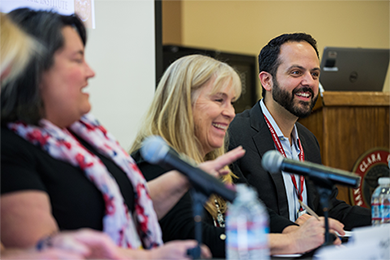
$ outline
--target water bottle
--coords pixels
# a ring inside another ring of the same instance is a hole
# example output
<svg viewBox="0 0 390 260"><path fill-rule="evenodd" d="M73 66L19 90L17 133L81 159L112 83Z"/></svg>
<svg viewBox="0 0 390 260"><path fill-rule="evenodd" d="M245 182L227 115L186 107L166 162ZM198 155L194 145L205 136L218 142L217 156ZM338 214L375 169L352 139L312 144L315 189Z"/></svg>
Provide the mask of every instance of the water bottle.
<svg viewBox="0 0 390 260"><path fill-rule="evenodd" d="M231 260L236 259L261 260L270 259L270 255L268 243L268 235L269 231L268 224L268 213L264 205L258 198L257 193L254 189L242 184L237 184L237 196L233 203L228 205L228 209L226 215L226 257Z"/></svg>
<svg viewBox="0 0 390 260"><path fill-rule="evenodd" d="M390 223L390 177L381 177L378 181L379 185L375 190L372 195L371 203L372 217L372 225L380 225L386 223Z"/></svg>

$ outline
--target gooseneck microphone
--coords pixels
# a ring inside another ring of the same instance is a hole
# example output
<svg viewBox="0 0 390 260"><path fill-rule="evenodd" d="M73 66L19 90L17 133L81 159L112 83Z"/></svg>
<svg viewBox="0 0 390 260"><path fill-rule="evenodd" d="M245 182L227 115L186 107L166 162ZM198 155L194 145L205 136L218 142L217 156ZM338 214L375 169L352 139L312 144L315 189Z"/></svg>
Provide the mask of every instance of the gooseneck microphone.
<svg viewBox="0 0 390 260"><path fill-rule="evenodd" d="M150 136L143 141L141 149L141 155L146 161L152 164L156 164L161 166L168 170L176 169L187 177L193 187L204 195L209 196L212 194L216 194L222 197L228 201L232 202L236 196L236 192L228 188L220 181L202 170L191 163L186 157L179 154L173 149L159 136Z"/></svg>
<svg viewBox="0 0 390 260"><path fill-rule="evenodd" d="M353 173L324 166L322 165L309 162L305 162L284 158L277 150L272 150L265 153L262 159L262 164L263 168L271 173L276 173L280 171L284 171L290 173L307 176L318 182L322 180L325 182L331 182L334 184L338 184L355 188L358 188L360 183L360 176Z"/></svg>

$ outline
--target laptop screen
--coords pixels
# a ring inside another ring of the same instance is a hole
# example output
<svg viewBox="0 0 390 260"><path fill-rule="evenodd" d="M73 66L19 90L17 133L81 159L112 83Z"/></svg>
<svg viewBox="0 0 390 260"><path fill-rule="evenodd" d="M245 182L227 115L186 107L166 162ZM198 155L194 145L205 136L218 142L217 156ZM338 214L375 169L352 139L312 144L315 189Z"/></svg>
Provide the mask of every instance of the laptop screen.
<svg viewBox="0 0 390 260"><path fill-rule="evenodd" d="M389 49L348 48L336 47L325 47L323 53L320 68L321 66L320 83L325 91L382 91L388 68L389 62Z"/></svg>

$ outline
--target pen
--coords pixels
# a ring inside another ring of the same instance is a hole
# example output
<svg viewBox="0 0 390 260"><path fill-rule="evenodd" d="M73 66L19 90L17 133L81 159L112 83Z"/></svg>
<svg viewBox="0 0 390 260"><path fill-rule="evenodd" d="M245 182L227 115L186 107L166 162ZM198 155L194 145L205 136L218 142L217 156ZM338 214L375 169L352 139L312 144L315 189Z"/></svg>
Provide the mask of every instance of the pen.
<svg viewBox="0 0 390 260"><path fill-rule="evenodd" d="M318 220L319 220L319 217L310 207L300 200L298 200L303 209L305 209L309 214L313 216Z"/></svg>

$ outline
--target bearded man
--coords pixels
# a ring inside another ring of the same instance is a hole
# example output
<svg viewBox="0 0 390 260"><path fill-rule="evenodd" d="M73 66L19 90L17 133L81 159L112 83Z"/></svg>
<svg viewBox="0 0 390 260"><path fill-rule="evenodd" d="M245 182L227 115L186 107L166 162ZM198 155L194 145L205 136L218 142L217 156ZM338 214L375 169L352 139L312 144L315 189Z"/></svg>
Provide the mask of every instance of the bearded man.
<svg viewBox="0 0 390 260"><path fill-rule="evenodd" d="M297 121L300 118L306 117L310 114L319 94L319 87L320 65L316 41L312 36L304 33L282 34L271 40L261 51L258 58L259 66L259 77L262 87L262 93L263 99L256 103L253 108L237 115L229 127L230 144L228 149L233 149L241 144L246 151L246 155L234 163L231 169L238 177L256 188L260 198L268 208L296 223L301 224L305 218L300 216L304 215L305 211L301 206L300 201L308 205L319 215L323 215L323 211L319 201L319 195L313 183L308 179L298 175L282 172L271 174L262 168L261 161L265 152L276 149L286 158L317 163L321 163L320 147L316 138L311 132ZM371 225L371 214L368 209L356 206L351 206L344 202L336 199L338 191L335 187L330 198L329 216L343 223L346 230L350 230L354 227Z"/></svg>

